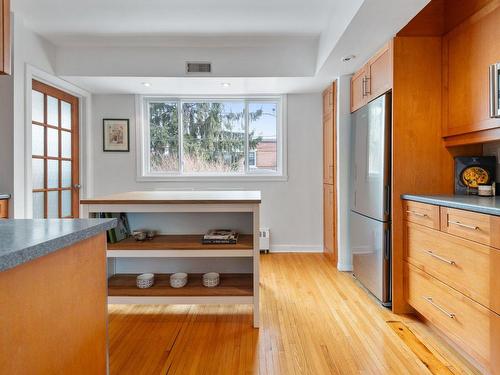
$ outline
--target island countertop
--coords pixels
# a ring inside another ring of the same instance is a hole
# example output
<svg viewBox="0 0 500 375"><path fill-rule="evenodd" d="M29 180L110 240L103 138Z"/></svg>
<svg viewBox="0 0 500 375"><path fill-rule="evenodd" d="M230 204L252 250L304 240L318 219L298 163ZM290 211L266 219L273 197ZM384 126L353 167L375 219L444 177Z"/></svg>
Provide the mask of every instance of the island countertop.
<svg viewBox="0 0 500 375"><path fill-rule="evenodd" d="M223 191L215 190L207 191L185 190L179 190L177 191L141 191L120 193L99 197L85 199L81 200L81 204L222 204L261 203L261 191L241 191L237 190Z"/></svg>
<svg viewBox="0 0 500 375"><path fill-rule="evenodd" d="M497 216L500 216L500 197L482 197L475 195L421 195L405 194L400 197L404 200L408 200L417 202L458 209Z"/></svg>
<svg viewBox="0 0 500 375"><path fill-rule="evenodd" d="M0 271L4 271L68 246L94 236L100 233L116 226L116 219L17 219L13 220L6 220L0 221Z"/></svg>

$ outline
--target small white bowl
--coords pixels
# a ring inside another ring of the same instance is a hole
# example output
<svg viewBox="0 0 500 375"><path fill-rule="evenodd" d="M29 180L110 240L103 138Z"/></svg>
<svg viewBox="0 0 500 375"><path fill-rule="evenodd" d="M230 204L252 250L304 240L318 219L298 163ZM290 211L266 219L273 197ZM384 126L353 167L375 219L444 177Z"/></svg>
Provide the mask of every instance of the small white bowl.
<svg viewBox="0 0 500 375"><path fill-rule="evenodd" d="M214 287L218 286L220 281L220 277L218 273L214 272L211 272L203 274L203 285L206 287Z"/></svg>
<svg viewBox="0 0 500 375"><path fill-rule="evenodd" d="M143 273L145 274L138 275L136 279L136 283L137 287L143 289L151 287L154 283L154 274L152 273Z"/></svg>
<svg viewBox="0 0 500 375"><path fill-rule="evenodd" d="M179 272L181 273L175 273L170 276L170 286L173 288L180 288L184 287L187 283L188 279L188 277L187 273Z"/></svg>

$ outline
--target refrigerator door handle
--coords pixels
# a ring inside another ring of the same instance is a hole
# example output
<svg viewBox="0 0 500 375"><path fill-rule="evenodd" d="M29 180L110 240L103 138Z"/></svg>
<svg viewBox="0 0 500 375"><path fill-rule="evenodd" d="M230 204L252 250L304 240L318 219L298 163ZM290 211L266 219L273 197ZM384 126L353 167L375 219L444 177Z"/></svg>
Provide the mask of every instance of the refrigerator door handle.
<svg viewBox="0 0 500 375"><path fill-rule="evenodd" d="M384 255L385 259L388 260L390 259L390 246L391 242L390 233L390 229L386 229L384 233L385 238L385 242Z"/></svg>
<svg viewBox="0 0 500 375"><path fill-rule="evenodd" d="M391 196L390 185L386 185L385 188L385 214L389 215L390 213L390 208Z"/></svg>

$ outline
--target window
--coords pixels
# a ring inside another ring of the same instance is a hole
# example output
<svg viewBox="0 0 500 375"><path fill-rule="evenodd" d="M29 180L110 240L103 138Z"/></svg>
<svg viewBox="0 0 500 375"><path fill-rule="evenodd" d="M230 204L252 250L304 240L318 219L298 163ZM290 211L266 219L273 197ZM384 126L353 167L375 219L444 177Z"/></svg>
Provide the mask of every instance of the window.
<svg viewBox="0 0 500 375"><path fill-rule="evenodd" d="M283 177L283 160L282 97L276 97L211 99L142 97L139 101L142 121L139 159L139 179L153 179L187 177Z"/></svg>

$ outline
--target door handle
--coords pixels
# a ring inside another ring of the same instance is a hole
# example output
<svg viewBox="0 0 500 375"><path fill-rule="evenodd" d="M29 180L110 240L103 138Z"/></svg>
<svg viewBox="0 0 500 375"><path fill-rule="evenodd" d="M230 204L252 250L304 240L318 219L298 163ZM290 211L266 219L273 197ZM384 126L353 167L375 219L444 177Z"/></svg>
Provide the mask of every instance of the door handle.
<svg viewBox="0 0 500 375"><path fill-rule="evenodd" d="M366 77L363 77L362 82L362 97L364 98L366 95L366 91L365 93L366 88L365 87L366 81Z"/></svg>
<svg viewBox="0 0 500 375"><path fill-rule="evenodd" d="M366 96L371 95L371 82L370 84L371 77L366 77L365 79L366 95ZM368 89L369 87L370 85L370 89Z"/></svg>
<svg viewBox="0 0 500 375"><path fill-rule="evenodd" d="M73 187L75 190L79 190L81 188L81 184L74 184Z"/></svg>
<svg viewBox="0 0 500 375"><path fill-rule="evenodd" d="M425 252L429 255L443 262L447 263L451 265L455 265L456 264L455 261L451 260L449 260L434 253L430 250L426 250Z"/></svg>
<svg viewBox="0 0 500 375"><path fill-rule="evenodd" d="M444 314L448 316L449 318L454 319L456 318L456 315L453 313L451 313L446 310L434 302L432 297L424 297L426 296L422 297L429 303Z"/></svg>
<svg viewBox="0 0 500 375"><path fill-rule="evenodd" d="M451 224L465 228L475 230L479 230L479 227L477 226L475 226L464 224L458 221L454 221L448 220L448 224Z"/></svg>
<svg viewBox="0 0 500 375"><path fill-rule="evenodd" d="M410 210L406 210L407 213L417 216L422 217L427 217L428 215L424 213L421 213L416 211Z"/></svg>

